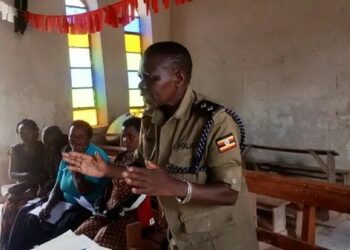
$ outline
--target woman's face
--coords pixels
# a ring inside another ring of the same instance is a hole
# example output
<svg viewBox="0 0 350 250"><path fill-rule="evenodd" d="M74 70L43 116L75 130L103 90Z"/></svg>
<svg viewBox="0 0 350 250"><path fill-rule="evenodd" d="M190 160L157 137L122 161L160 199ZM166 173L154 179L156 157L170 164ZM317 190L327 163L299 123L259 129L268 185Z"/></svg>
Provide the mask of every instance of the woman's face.
<svg viewBox="0 0 350 250"><path fill-rule="evenodd" d="M42 140L44 145L49 151L53 151L57 150L58 147L59 135L56 133L45 132L42 137Z"/></svg>
<svg viewBox="0 0 350 250"><path fill-rule="evenodd" d="M31 145L35 143L37 141L39 133L38 132L38 131L32 128L22 124L18 126L18 133L22 141L25 145Z"/></svg>
<svg viewBox="0 0 350 250"><path fill-rule="evenodd" d="M72 151L84 153L82 152L85 152L90 143L90 139L87 133L86 129L82 128L83 127L71 126L69 132L69 141Z"/></svg>
<svg viewBox="0 0 350 250"><path fill-rule="evenodd" d="M122 138L122 143L127 149L127 151L134 151L138 148L139 142L139 134L137 130L132 126L126 126L128 127L123 127Z"/></svg>

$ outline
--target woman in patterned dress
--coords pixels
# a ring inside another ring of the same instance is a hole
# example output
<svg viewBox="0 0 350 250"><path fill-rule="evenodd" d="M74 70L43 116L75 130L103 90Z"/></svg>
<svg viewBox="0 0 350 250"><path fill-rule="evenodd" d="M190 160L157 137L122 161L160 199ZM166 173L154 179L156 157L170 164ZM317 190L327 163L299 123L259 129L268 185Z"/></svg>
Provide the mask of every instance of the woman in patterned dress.
<svg viewBox="0 0 350 250"><path fill-rule="evenodd" d="M112 249L126 249L126 225L136 220L136 216L135 211L126 212L123 216L120 215L121 209L128 203L135 198L131 191L131 187L123 180L115 178L112 181L111 192L106 192L107 202L104 203L105 208L99 208L105 211L106 217L96 215L91 217L80 226L75 232L78 235L83 234L92 239L100 245ZM123 128L122 141L127 150L127 151L120 153L115 160L115 166L124 166L133 162L134 158L134 151L137 149L139 141L139 134L141 122L140 118L133 117L127 120L123 123Z"/></svg>

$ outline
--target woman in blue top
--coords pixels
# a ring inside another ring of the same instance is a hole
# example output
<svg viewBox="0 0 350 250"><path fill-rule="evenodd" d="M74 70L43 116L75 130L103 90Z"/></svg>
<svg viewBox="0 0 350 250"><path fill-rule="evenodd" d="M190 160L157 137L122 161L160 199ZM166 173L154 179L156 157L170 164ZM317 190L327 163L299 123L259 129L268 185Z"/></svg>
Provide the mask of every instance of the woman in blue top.
<svg viewBox="0 0 350 250"><path fill-rule="evenodd" d="M104 194L105 185L111 180L104 178L89 177L79 173L71 172L68 168L67 162L62 160L60 164L55 185L50 194L47 205L43 208L39 214L39 218L33 215L28 215L25 225L25 232L22 249L29 249L36 245L41 244L65 232L70 229L74 230L84 221L91 216L91 212L80 206L77 202L75 198L82 196L91 203L93 203ZM84 121L79 120L73 122L69 130L69 147L64 151L72 151L84 153L89 155L93 155L97 153L103 157L104 161L108 162L108 156L104 151L90 142L92 135L92 127ZM65 212L58 222L54 226L42 220L49 218L51 211L59 201L64 201L73 204L72 208Z"/></svg>

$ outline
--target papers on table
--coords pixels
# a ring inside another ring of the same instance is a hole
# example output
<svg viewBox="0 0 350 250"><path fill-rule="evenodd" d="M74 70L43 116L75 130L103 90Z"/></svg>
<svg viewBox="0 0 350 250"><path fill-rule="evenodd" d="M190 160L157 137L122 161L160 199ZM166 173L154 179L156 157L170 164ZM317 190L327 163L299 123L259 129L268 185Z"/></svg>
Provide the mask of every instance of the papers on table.
<svg viewBox="0 0 350 250"><path fill-rule="evenodd" d="M100 213L94 210L94 208L92 204L87 200L86 199L84 196L80 196L80 198L79 199L75 197L74 198L78 203L79 204L86 209L92 212L93 215L97 215L99 216L106 217L106 215Z"/></svg>
<svg viewBox="0 0 350 250"><path fill-rule="evenodd" d="M77 250L108 250L108 248L105 248L100 246L95 242L90 239L86 236L82 235L77 236L70 230L65 233L41 245L34 248L36 250L60 250L64 249Z"/></svg>
<svg viewBox="0 0 350 250"><path fill-rule="evenodd" d="M72 207L72 204L66 202L60 201L56 204L56 205L51 211L50 216L46 221L52 224L54 224L62 217L63 213ZM40 206L35 208L28 213L38 216L41 210L46 207L47 203L47 201Z"/></svg>

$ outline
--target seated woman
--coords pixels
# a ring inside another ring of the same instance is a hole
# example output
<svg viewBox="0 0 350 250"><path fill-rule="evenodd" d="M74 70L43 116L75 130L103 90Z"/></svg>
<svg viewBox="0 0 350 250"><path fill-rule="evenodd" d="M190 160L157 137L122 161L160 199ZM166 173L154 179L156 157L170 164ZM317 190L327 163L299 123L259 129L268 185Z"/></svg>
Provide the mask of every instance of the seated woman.
<svg viewBox="0 0 350 250"><path fill-rule="evenodd" d="M9 193L2 209L1 230L0 239L2 248L6 247L9 235L16 215L19 208L29 200L35 197L39 185L45 180L44 157L44 146L39 140L38 142L39 129L36 123L32 120L24 119L17 124L16 131L22 142L12 147L9 152L10 157L9 166L9 178L17 183L9 189Z"/></svg>
<svg viewBox="0 0 350 250"><path fill-rule="evenodd" d="M58 170L62 157L62 148L67 145L68 141L67 135L63 134L58 126L48 126L43 129L41 137L44 144L45 150L44 165L47 172L46 178L46 183L40 186L36 196L43 198L37 202L28 202L23 206L22 206L18 212L9 237L8 245L8 249L19 249L18 244L22 241L23 237L23 224L28 213L31 210L35 207L40 205L46 200L49 193L54 186Z"/></svg>
<svg viewBox="0 0 350 250"><path fill-rule="evenodd" d="M44 164L46 169L48 173L48 177L47 181L44 186L40 187L38 193L38 197L43 197L47 195L52 189L55 183L61 159L62 159L62 150L68 143L68 139L67 135L62 133L62 132L58 126L46 126L42 132L42 141L44 145L45 149L45 159Z"/></svg>
<svg viewBox="0 0 350 250"><path fill-rule="evenodd" d="M112 182L113 184L111 192L108 196L104 205L106 209L104 213L107 217L97 216L93 216L83 223L75 232L78 235L83 234L92 239L100 245L112 249L126 249L126 225L136 220L135 210L126 212L124 216L118 215L121 213L124 206L129 206L131 201L135 199L135 195L131 193L131 187L123 180L113 178ZM126 165L133 162L134 158L134 151L137 149L139 141L139 133L141 122L140 118L133 117L126 120L123 124L122 142L127 149L127 151L120 153L115 160L115 166Z"/></svg>
<svg viewBox="0 0 350 250"><path fill-rule="evenodd" d="M82 196L91 203L102 196L105 187L109 180L105 178L88 177L81 174L72 173L68 168L67 163L62 160L60 164L56 182L50 194L48 202L41 210L38 217L34 215L28 214L24 227L23 238L22 244L19 249L29 249L36 245L41 244L65 232L70 229L74 230L84 221L91 216L91 212L78 204L75 198L79 199ZM105 162L108 162L108 156L104 151L90 142L92 135L92 127L84 121L77 120L73 122L69 130L69 142L70 148L67 148L67 151L83 152L89 155L99 154ZM43 220L49 217L52 210L59 201L64 201L73 205L69 210L65 212L59 220L53 225Z"/></svg>

